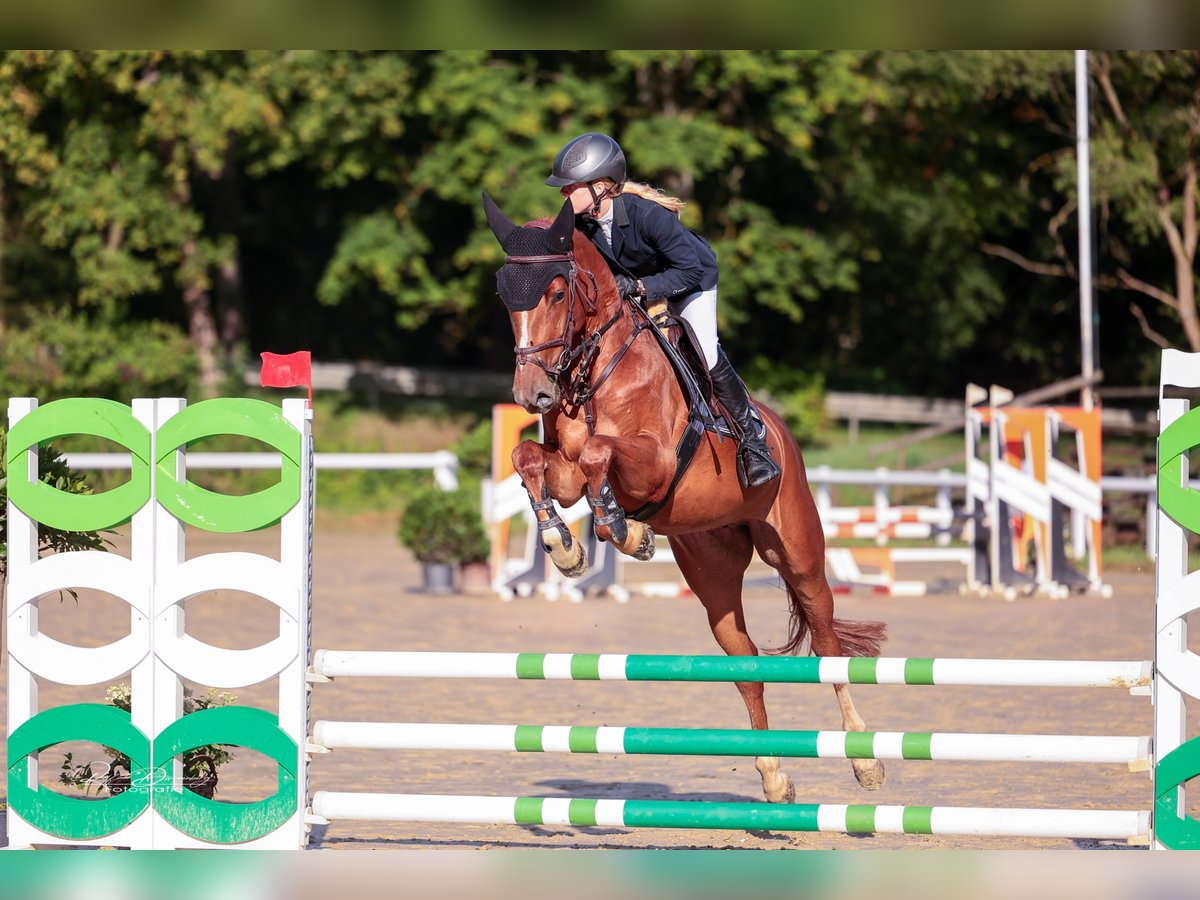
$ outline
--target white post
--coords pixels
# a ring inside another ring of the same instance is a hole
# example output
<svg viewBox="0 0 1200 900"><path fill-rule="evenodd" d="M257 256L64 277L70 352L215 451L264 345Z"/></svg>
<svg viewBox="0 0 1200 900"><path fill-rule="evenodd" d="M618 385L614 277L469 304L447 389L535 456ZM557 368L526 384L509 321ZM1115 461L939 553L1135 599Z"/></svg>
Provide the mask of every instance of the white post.
<svg viewBox="0 0 1200 900"><path fill-rule="evenodd" d="M161 608L158 586L161 579L181 566L186 558L184 525L172 515L164 511L160 513L156 488L152 492L153 520L154 586L153 609L154 629L167 628L177 639L182 639L186 631L185 604L173 603ZM183 716L184 685L176 671L155 651L153 662L154 730L149 733L152 741L166 728ZM154 460L158 457L157 432L167 421L184 410L187 404L183 398L163 398L154 401L155 415L149 426L154 436L151 453L152 464L151 479L155 478ZM153 848L158 849L173 849L181 845L179 832L155 811L153 817ZM183 792L183 766L177 757L171 767L171 780L169 784L156 785L156 790ZM186 452L179 450L174 453L170 464L178 481L186 480ZM157 767L158 759L151 762Z"/></svg>
<svg viewBox="0 0 1200 900"><path fill-rule="evenodd" d="M810 483L815 489L815 501L819 510L827 510L833 507L832 490L829 480L832 471L830 466L823 465L816 468L814 473L817 477Z"/></svg>
<svg viewBox="0 0 1200 900"><path fill-rule="evenodd" d="M315 497L314 456L312 429L313 410L305 399L285 399L282 405L284 417L301 435L300 497L296 505L281 519L280 538L280 563L284 576L292 578L296 589L291 610L280 609L279 620L280 634L287 633L289 616L298 620L296 656L278 675L278 703L280 728L295 740L299 748L296 777L297 791L297 812L290 822L259 842L266 849L286 849L305 846L307 839L306 810L308 797L306 745L307 741L310 689L306 676L310 651L312 622L312 532Z"/></svg>
<svg viewBox="0 0 1200 900"><path fill-rule="evenodd" d="M889 487L886 482L889 472L886 468L877 467L875 473L879 480L874 493L874 508L877 527L876 542L879 546L886 545L889 541L889 519L888 515L890 507L889 494Z"/></svg>
<svg viewBox="0 0 1200 900"><path fill-rule="evenodd" d="M949 523L953 524L953 512L951 488L945 483L937 488L935 504L936 508L946 512ZM937 546L950 546L952 531L948 528L937 533L936 542ZM938 471L941 477L948 479L951 473L949 469L944 468Z"/></svg>
<svg viewBox="0 0 1200 900"><path fill-rule="evenodd" d="M9 582L6 586L6 637L5 652L8 668L8 704L7 717L9 734L38 713L38 679L32 670L13 654L12 647L19 635L32 639L38 632L37 603L22 603L23 599L13 595L12 580L19 571L30 568L38 559L37 521L23 514L9 498L7 506L8 552ZM28 847L37 841L41 833L18 816L10 805L7 815L7 828L10 847ZM8 407L9 430L38 406L38 400L31 398L11 398ZM36 789L38 782L38 762L36 756L30 756L28 766L28 787ZM37 444L31 450L27 477L32 480L38 477ZM9 478L22 477L20 473L9 472Z"/></svg>
<svg viewBox="0 0 1200 900"><path fill-rule="evenodd" d="M1156 558L1157 531L1156 527L1158 512L1158 505L1157 490L1151 492L1147 495L1146 506L1146 521L1145 525L1146 535L1146 542L1145 547L1148 559L1152 560Z"/></svg>

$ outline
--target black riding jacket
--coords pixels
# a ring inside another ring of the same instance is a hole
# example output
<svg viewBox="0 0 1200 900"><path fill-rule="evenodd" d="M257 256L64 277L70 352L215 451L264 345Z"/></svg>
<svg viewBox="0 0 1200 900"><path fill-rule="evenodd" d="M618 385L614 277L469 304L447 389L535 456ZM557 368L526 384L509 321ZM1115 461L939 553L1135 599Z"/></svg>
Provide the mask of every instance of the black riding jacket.
<svg viewBox="0 0 1200 900"><path fill-rule="evenodd" d="M683 225L675 214L655 202L632 195L621 195L613 199L612 248L607 247L602 228L596 220L586 215L577 216L577 225L601 251L616 272L627 272L642 280L648 298L676 299L698 290L709 290L717 285L719 272L715 253L705 240Z"/></svg>

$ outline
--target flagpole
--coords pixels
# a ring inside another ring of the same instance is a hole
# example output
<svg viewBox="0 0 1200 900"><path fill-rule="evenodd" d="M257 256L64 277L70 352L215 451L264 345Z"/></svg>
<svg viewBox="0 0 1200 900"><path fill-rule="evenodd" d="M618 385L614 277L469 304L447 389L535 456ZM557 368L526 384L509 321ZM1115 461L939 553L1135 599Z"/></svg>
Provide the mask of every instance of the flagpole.
<svg viewBox="0 0 1200 900"><path fill-rule="evenodd" d="M1092 379L1094 375L1094 327L1093 312L1090 177L1088 78L1088 50L1076 50L1075 55L1078 192L1081 348L1081 373L1085 380L1081 390L1081 404L1087 411L1095 406Z"/></svg>

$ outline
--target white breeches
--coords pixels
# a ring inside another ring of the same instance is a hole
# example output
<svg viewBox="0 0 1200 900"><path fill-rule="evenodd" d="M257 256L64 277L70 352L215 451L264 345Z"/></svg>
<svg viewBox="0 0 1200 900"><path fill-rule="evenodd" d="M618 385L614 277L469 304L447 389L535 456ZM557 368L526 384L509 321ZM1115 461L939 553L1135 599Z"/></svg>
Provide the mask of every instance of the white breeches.
<svg viewBox="0 0 1200 900"><path fill-rule="evenodd" d="M717 288L694 292L679 299L667 301L670 313L687 321L691 327L699 343L701 351L710 370L717 364L718 356L717 315Z"/></svg>

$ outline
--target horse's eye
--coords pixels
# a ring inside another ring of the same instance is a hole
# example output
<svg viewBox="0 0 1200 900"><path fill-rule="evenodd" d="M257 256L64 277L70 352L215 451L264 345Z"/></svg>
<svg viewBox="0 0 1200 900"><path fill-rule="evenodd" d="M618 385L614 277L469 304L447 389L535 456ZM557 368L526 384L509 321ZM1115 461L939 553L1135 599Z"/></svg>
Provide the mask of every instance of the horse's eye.
<svg viewBox="0 0 1200 900"><path fill-rule="evenodd" d="M553 293L552 298L552 302L556 303L560 303L565 297L565 290L558 290Z"/></svg>

